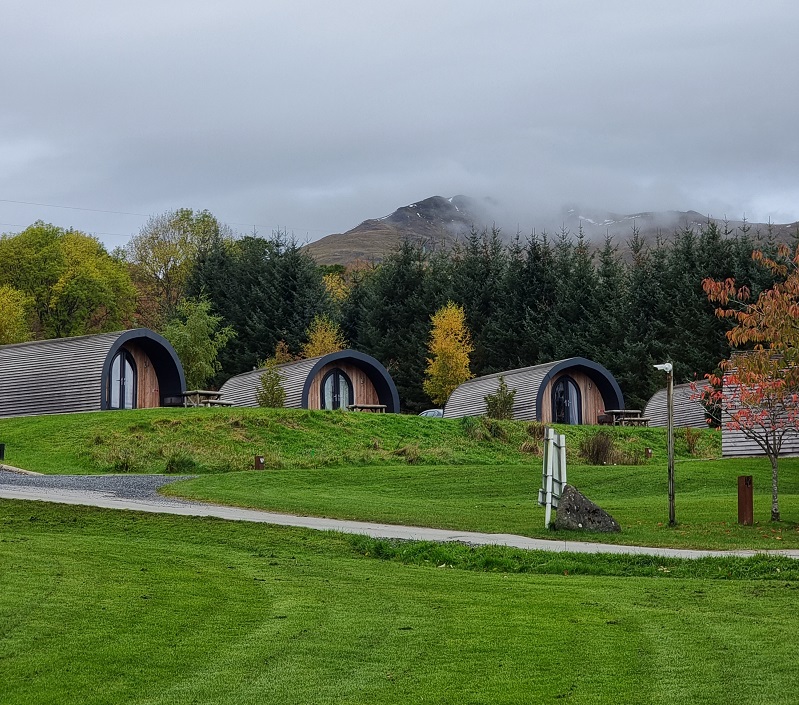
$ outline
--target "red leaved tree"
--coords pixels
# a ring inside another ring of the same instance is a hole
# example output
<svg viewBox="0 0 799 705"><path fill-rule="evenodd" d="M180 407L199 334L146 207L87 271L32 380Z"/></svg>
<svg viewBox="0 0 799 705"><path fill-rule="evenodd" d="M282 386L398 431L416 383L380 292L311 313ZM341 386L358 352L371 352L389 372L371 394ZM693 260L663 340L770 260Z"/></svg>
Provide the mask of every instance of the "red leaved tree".
<svg viewBox="0 0 799 705"><path fill-rule="evenodd" d="M737 324L726 334L733 347L753 345L753 349L733 355L732 359L720 362L721 375L710 376L710 399L721 407L723 423L727 429L738 432L758 445L769 459L772 469L772 521L780 521L778 494L778 461L785 437L799 432L799 370L795 364L799 345L799 247L792 256L788 247L780 246L777 259L770 259L757 252L753 252L753 258L769 268L780 280L770 289L761 293L755 301L750 301L750 291L745 287L737 287L733 278L724 281L704 280L703 287L710 300L720 304L716 311L717 316L733 319Z"/></svg>

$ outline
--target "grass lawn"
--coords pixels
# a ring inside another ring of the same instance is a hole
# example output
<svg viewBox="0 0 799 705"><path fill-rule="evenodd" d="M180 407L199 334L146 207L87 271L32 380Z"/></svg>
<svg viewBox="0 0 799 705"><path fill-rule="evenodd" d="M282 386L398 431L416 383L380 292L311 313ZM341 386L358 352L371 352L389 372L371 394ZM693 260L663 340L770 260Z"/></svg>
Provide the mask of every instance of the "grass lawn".
<svg viewBox="0 0 799 705"><path fill-rule="evenodd" d="M658 564L657 559L550 555L458 547L455 569L428 559L413 564L372 558L385 543L284 528L0 500L0 702L34 704L322 703L728 703L732 700L763 705L790 701L797 689L799 581L787 559ZM522 555L536 574L464 571L457 556ZM756 579L738 578L749 571Z"/></svg>
<svg viewBox="0 0 799 705"><path fill-rule="evenodd" d="M347 467L315 469L290 469L205 476L164 487L164 493L217 502L300 514L555 538L567 537L544 529L544 510L537 506L537 491L541 481L540 459L526 465L466 466ZM596 467L575 465L569 467L569 481L620 521L623 531L618 535L571 534L567 538L645 545L702 548L745 548L764 549L799 548L799 459L782 459L781 503L783 523L770 523L770 467L767 460L683 461L676 465L676 507L679 526L668 528L666 465ZM737 475L754 475L756 526L737 526Z"/></svg>

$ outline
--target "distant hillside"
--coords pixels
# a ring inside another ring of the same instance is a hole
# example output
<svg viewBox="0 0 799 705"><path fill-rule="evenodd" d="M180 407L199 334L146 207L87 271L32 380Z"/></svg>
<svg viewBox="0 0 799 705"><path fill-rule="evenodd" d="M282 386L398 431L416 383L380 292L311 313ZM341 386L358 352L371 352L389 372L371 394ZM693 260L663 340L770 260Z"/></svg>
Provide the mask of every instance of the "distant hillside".
<svg viewBox="0 0 799 705"><path fill-rule="evenodd" d="M405 238L433 249L450 246L467 235L472 227L481 230L494 224L501 225L501 207L462 195L449 198L435 196L401 207L388 216L366 220L347 232L329 235L306 246L307 251L321 264L348 264L357 260L380 261ZM623 250L635 227L646 241L653 242L659 237L668 238L677 230L702 227L710 220L724 228L723 219L710 218L695 211L640 212L635 214L598 213L576 208L564 209L560 217L536 225L538 234L545 231L554 236L564 228L576 236L580 228L589 241L600 244L608 234ZM772 237L778 241L787 241L799 228L799 223L787 224L748 223L751 236L767 237L770 228ZM743 225L743 221L728 221L726 227L734 232ZM507 240L516 235L515 228L502 230Z"/></svg>
<svg viewBox="0 0 799 705"><path fill-rule="evenodd" d="M388 216L367 220L347 232L329 235L305 247L320 264L347 264L355 260L380 261L405 238L434 248L448 245L469 232L472 227L483 228L482 219L477 216L477 209L474 200L464 196L448 198L434 196L400 208Z"/></svg>

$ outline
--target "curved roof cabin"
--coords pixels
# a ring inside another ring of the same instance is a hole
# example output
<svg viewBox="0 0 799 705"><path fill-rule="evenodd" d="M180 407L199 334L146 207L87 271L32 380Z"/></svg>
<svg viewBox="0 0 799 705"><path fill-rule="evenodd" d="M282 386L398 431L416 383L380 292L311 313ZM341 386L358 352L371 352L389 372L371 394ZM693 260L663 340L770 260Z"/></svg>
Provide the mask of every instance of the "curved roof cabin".
<svg viewBox="0 0 799 705"><path fill-rule="evenodd" d="M385 367L375 358L354 350L343 350L318 357L285 363L276 367L286 394L284 406L288 408L321 409L357 408L399 413L399 399L396 387ZM263 370L257 369L230 378L221 387L221 399L237 406L254 407L258 406L256 395Z"/></svg>
<svg viewBox="0 0 799 705"><path fill-rule="evenodd" d="M696 383L696 392L690 383L675 385L673 388L674 428L708 428L708 412L696 397L707 384L705 380ZM665 388L656 392L647 402L644 412L644 416L650 419L649 426L664 427L668 426L667 390Z"/></svg>
<svg viewBox="0 0 799 705"><path fill-rule="evenodd" d="M615 379L607 369L597 363L581 357L574 358L498 373L469 380L455 389L447 401L444 411L444 418L454 418L486 414L485 396L496 393L499 383L499 377L503 376L509 389L516 390L513 407L513 419L533 420L545 423L596 424L601 413L606 409L624 409L623 395Z"/></svg>
<svg viewBox="0 0 799 705"><path fill-rule="evenodd" d="M0 417L78 412L126 408L149 408L181 403L185 384L183 368L171 344L161 336L147 328L119 332L37 341L0 346Z"/></svg>

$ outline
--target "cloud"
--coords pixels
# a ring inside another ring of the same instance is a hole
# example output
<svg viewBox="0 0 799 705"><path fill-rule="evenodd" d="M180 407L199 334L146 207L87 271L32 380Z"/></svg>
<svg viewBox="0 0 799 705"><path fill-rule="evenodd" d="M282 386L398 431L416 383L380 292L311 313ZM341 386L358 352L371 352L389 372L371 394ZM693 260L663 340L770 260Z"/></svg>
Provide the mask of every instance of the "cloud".
<svg viewBox="0 0 799 705"><path fill-rule="evenodd" d="M0 34L0 62L15 69L0 106L0 198L141 213L185 206L207 209L232 222L285 227L312 238L346 229L428 195L492 196L507 206L507 218L528 229L569 202L614 211L681 209L783 221L799 220L796 128L799 106L795 85L795 38L799 30L799 5L775 0L751 7L723 2L649 4L574 2L506 3L400 1L389 5L351 0L337 3L147 2L129 6L87 1L55 4L11 1ZM0 223L42 219L115 234L115 245L141 226L132 216L108 217L88 212L16 206L0 201Z"/></svg>

